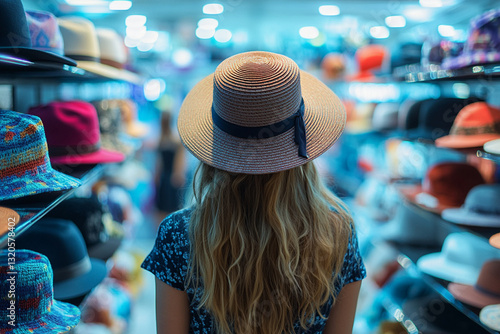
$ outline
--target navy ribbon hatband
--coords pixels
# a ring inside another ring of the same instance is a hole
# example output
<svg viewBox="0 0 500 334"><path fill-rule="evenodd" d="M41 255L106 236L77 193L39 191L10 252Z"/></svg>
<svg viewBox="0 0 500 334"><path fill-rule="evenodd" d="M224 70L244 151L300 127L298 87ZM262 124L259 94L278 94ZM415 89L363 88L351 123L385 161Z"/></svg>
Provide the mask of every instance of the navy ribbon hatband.
<svg viewBox="0 0 500 334"><path fill-rule="evenodd" d="M295 127L295 142L298 146L298 156L305 158L308 158L306 146L306 132L304 118L304 103L302 98L299 109L296 113L284 120L270 125L257 127L247 127L234 124L225 120L218 115L212 105L212 118L215 125L220 129L226 133L239 138L250 139L260 139L273 137L284 133L293 127Z"/></svg>

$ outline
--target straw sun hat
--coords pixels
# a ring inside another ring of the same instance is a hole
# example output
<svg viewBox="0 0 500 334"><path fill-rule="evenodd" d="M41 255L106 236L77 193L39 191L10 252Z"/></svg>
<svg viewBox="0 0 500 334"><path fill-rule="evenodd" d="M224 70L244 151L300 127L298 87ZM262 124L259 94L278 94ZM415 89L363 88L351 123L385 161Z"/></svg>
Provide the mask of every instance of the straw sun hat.
<svg viewBox="0 0 500 334"><path fill-rule="evenodd" d="M330 89L313 76L303 71L289 58L282 55L266 52L247 52L230 57L221 63L214 73L201 80L190 92L185 99L181 108L178 121L178 128L183 143L189 151L204 163L229 172L252 174L266 174L294 168L316 158L329 149L342 133L345 125L346 115L341 101Z"/></svg>

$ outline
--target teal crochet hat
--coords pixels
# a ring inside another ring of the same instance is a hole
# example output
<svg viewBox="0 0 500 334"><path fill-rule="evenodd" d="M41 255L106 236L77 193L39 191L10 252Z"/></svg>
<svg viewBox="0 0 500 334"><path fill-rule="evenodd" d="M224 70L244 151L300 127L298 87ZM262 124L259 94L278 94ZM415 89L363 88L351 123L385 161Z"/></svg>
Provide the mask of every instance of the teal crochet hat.
<svg viewBox="0 0 500 334"><path fill-rule="evenodd" d="M80 311L76 306L53 299L53 274L50 262L44 255L28 250L15 250L15 262L11 262L12 258L6 250L0 250L0 289L3 295L0 299L0 334L15 334L28 333L47 334L66 333L78 324L80 317Z"/></svg>

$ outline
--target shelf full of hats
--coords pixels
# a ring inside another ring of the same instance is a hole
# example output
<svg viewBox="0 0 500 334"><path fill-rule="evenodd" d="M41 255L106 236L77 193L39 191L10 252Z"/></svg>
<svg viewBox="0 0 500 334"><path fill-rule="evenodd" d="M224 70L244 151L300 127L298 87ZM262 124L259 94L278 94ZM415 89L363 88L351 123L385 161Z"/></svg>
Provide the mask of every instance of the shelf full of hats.
<svg viewBox="0 0 500 334"><path fill-rule="evenodd" d="M51 13L42 11L25 11L20 0L0 1L3 23L0 29L0 152L2 156L0 168L0 253L2 293L9 290L9 278L15 276L16 293L7 298L0 298L2 319L15 312L13 323L15 327L50 332L63 332L71 329L79 333L102 332L122 333L126 329L134 299L141 287L140 260L145 256L134 249L133 238L142 218L130 195L138 182L148 182L148 170L134 158L141 150L143 139L148 133L147 127L138 121L138 105L131 97L142 82L141 77L128 69L127 57L123 41L117 33L108 29L96 29L90 21L73 17L56 19ZM2 320L1 330L13 328ZM7 310L13 302L16 311Z"/></svg>
<svg viewBox="0 0 500 334"><path fill-rule="evenodd" d="M378 76L372 71L381 67L386 54L383 47L372 45L359 49L356 55L360 72L341 83L332 83L334 90L339 91L347 112L347 122L345 134L327 155L323 164L332 176L331 185L340 194L352 199L349 206L354 215L369 274L374 292L371 306L379 305L364 313L373 327L374 318L381 319L380 308L388 316L401 322L408 332L495 333L500 330L499 318L500 312L500 253L496 248L500 248L500 169L498 164L500 153L500 114L498 92L500 88L498 72L499 66L497 38L488 45L477 43L470 37L462 53L447 59L448 65L430 64L427 72L443 71L439 73L415 75L419 80L400 80L396 77ZM491 25L499 26L500 10L488 12L472 21L471 36L490 34ZM433 305L415 291L416 281L432 294L431 300L446 311L428 314ZM380 264L380 255L386 247L390 249L386 266ZM399 279L415 281L404 288L397 283ZM404 311L407 304L412 305L414 311ZM426 329L430 322L438 328ZM418 66L408 65L404 69L414 69ZM444 71L441 66L452 66Z"/></svg>

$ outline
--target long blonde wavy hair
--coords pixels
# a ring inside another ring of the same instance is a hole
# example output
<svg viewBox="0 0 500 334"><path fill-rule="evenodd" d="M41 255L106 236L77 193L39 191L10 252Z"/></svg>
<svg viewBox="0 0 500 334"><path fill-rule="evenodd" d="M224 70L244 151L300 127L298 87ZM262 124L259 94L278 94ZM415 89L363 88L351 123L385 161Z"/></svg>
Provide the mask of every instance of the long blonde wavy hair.
<svg viewBox="0 0 500 334"><path fill-rule="evenodd" d="M352 220L342 202L324 186L313 163L309 162L299 167L276 173L260 175L234 174L201 163L197 170L193 187L195 204L189 225L189 235L191 243L191 264L188 274L188 282L198 288L203 285L199 307L205 307L213 317L217 333L259 333L263 334L294 333L293 325L298 319L302 328L306 329L311 325L310 321L316 313L326 318L329 314L321 314L320 307L331 297L335 298L334 284L341 269L352 229ZM337 212L331 211L332 206Z"/></svg>

